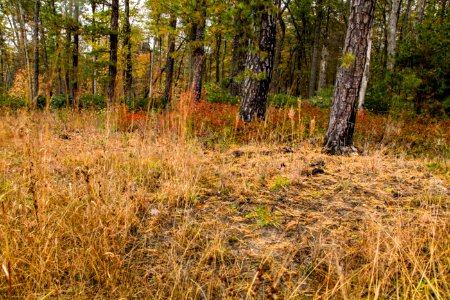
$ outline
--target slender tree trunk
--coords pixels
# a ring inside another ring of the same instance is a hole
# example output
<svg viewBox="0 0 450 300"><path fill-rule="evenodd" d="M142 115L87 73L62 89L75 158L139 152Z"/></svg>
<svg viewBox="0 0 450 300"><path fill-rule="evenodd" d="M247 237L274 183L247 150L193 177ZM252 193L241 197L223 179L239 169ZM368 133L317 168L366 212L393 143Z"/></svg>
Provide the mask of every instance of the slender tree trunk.
<svg viewBox="0 0 450 300"><path fill-rule="evenodd" d="M72 74L73 80L72 88L73 110L77 112L79 106L78 99L78 69L79 47L79 23L78 25L79 19L79 2L75 0L74 15L74 36L72 54L72 67L73 76Z"/></svg>
<svg viewBox="0 0 450 300"><path fill-rule="evenodd" d="M192 79L191 88L193 95L193 101L198 102L201 100L202 84L204 70L205 56L203 44L204 40L204 33L206 22L206 1L202 0L197 3L196 9L199 14L199 20L192 20L197 23L194 33L194 38L193 42L194 46L193 52L192 75Z"/></svg>
<svg viewBox="0 0 450 300"><path fill-rule="evenodd" d="M224 44L222 56L221 67L221 78L224 79L225 77L225 61L227 50L227 41L228 40L224 39Z"/></svg>
<svg viewBox="0 0 450 300"><path fill-rule="evenodd" d="M308 97L313 99L316 89L317 73L319 58L320 51L321 35L321 27L323 15L322 0L317 0L317 14L315 24L315 28L313 48L313 52L311 62L311 69L309 81Z"/></svg>
<svg viewBox="0 0 450 300"><path fill-rule="evenodd" d="M352 0L347 32L344 47L344 56L342 65L339 68L336 79L333 104L331 109L329 122L324 144L324 150L329 153L334 154L350 154L357 151L353 146L353 135L355 126L358 94L359 89L363 75L367 57L367 49L369 45L369 39L373 24L375 4L376 0Z"/></svg>
<svg viewBox="0 0 450 300"><path fill-rule="evenodd" d="M163 96L163 105L166 106L171 100L172 88L174 68L174 63L175 43L175 39L177 20L175 14L171 14L170 19L170 25L171 31L168 38L168 49L166 61L166 78Z"/></svg>
<svg viewBox="0 0 450 300"><path fill-rule="evenodd" d="M278 16L277 18L280 31L280 36L278 40L276 42L274 58L273 69L273 77L270 90L275 93L279 90L279 81L281 74L279 70L279 66L281 59L281 54L283 47L285 37L286 27L282 15L282 11Z"/></svg>
<svg viewBox="0 0 450 300"><path fill-rule="evenodd" d="M329 53L327 48L325 45L322 47L321 56L320 66L319 75L319 81L318 85L319 89L323 89L325 88L327 84L326 80L327 70L327 66L329 55Z"/></svg>
<svg viewBox="0 0 450 300"><path fill-rule="evenodd" d="M265 118L266 109L268 100L269 87L272 76L276 37L276 17L273 13L273 3L267 1L266 3L259 6L256 13L259 17L256 22L255 26L258 33L258 40L254 42L255 51L249 51L245 67L252 73L245 77L242 88L242 98L240 110L240 115L241 119L247 122L253 121L256 118L261 119Z"/></svg>
<svg viewBox="0 0 450 300"><path fill-rule="evenodd" d="M413 0L408 0L407 3L406 10L404 14L403 19L402 25L400 31L400 40L404 40L408 33L410 28L409 23L409 21Z"/></svg>
<svg viewBox="0 0 450 300"><path fill-rule="evenodd" d="M34 51L34 70L33 75L34 73L33 83L34 81L33 90L33 99L32 104L33 108L37 108L37 100L39 92L39 28L40 20L39 16L40 10L40 2L39 0L35 0L34 17L34 29L33 33Z"/></svg>
<svg viewBox="0 0 450 300"><path fill-rule="evenodd" d="M119 8L119 0L112 0L111 10L110 33L110 50L109 73L108 96L108 105L109 109L114 109L115 101L115 89L117 70L117 63L118 41L118 30Z"/></svg>
<svg viewBox="0 0 450 300"><path fill-rule="evenodd" d="M366 61L365 63L363 76L361 82L358 99L358 110L361 111L363 110L365 102L365 98L367 87L369 76L369 71L371 55L372 41L372 33L371 31L368 40L368 42L366 56Z"/></svg>
<svg viewBox="0 0 450 300"><path fill-rule="evenodd" d="M219 83L220 81L220 59L221 51L222 35L223 34L220 33L216 34L216 38L215 57L215 79L216 83Z"/></svg>
<svg viewBox="0 0 450 300"><path fill-rule="evenodd" d="M388 29L387 42L388 40L387 49L387 70L392 71L395 65L396 43L397 26L400 6L402 0L391 0L391 7L389 15L388 24Z"/></svg>
<svg viewBox="0 0 450 300"><path fill-rule="evenodd" d="M417 17L415 26L416 28L420 26L422 23L422 22L424 15L426 4L426 0L418 0L417 5Z"/></svg>
<svg viewBox="0 0 450 300"><path fill-rule="evenodd" d="M129 10L129 0L125 0L125 4L124 37L124 48L126 52L125 71L125 87L124 85L126 99L129 100L133 98L132 91L132 55L131 50L132 52L131 45L131 30L129 18L130 13Z"/></svg>
<svg viewBox="0 0 450 300"><path fill-rule="evenodd" d="M95 47L96 43L95 35L96 29L96 16L95 18L96 10L96 4L95 0L91 0L92 18L92 22L93 30L92 37L91 41L93 46L92 52L93 54L92 58L93 62L92 85L92 93L93 95L97 94L97 65L96 67L97 56Z"/></svg>

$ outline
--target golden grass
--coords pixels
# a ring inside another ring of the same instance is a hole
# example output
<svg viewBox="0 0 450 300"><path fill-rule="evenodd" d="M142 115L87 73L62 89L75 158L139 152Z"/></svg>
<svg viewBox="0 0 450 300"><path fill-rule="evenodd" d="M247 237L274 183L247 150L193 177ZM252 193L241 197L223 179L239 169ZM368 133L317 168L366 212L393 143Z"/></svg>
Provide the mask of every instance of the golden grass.
<svg viewBox="0 0 450 300"><path fill-rule="evenodd" d="M72 114L52 113L3 112L0 116L0 194L2 205L0 232L1 265L0 298L33 299L71 298L78 299L345 299L447 299L450 294L449 171L428 170L426 161L387 156L381 151L358 157L339 157L322 155L319 148L304 141L288 151L281 146L268 144L232 145L222 151L206 148L198 142L179 138L182 134L155 127L150 120L148 130L130 133L110 130L103 117L93 113ZM323 160L325 174L307 176L311 164Z"/></svg>

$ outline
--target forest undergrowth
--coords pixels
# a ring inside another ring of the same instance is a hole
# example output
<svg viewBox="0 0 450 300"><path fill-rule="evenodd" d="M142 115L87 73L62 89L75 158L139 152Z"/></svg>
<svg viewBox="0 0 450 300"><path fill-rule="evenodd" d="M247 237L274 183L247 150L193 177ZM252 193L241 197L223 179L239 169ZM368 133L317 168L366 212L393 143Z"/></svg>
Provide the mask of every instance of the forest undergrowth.
<svg viewBox="0 0 450 300"><path fill-rule="evenodd" d="M149 118L121 110L114 118L99 112L53 112L1 111L0 116L0 194L1 204L0 245L1 253L0 298L27 299L73 298L78 299L385 299L446 299L450 293L450 190L448 160L449 138L448 123L416 120L407 121L367 114L359 116L355 140L362 154L351 157L329 156L321 152L322 130L325 126L326 114L307 105L285 110L270 109L267 121L248 125L240 123L232 107L208 104L197 104L192 107L182 106L166 113L152 113Z"/></svg>

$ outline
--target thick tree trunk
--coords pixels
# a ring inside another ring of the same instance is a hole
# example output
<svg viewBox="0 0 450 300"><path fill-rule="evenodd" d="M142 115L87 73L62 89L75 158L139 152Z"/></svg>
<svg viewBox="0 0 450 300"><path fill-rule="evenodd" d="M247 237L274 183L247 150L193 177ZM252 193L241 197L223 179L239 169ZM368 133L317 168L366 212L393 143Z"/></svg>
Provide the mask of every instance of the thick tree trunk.
<svg viewBox="0 0 450 300"><path fill-rule="evenodd" d="M174 68L174 63L175 43L175 39L177 20L175 14L170 15L170 23L169 25L172 31L169 33L168 42L168 49L166 61L166 68L165 66L166 73L166 78L164 91L163 98L163 105L166 106L171 100L173 78Z"/></svg>
<svg viewBox="0 0 450 300"><path fill-rule="evenodd" d="M365 63L363 76L361 82L358 99L358 110L361 111L363 110L365 102L365 98L367 87L369 76L370 60L371 56L372 40L372 33L371 31L369 38L367 48L366 57L366 61Z"/></svg>
<svg viewBox="0 0 450 300"><path fill-rule="evenodd" d="M131 28L129 19L130 15L129 6L129 0L125 0L125 8L124 31L124 48L126 52L125 65L125 82L124 86L125 94L126 99L129 100L133 98L132 91L132 69L131 36Z"/></svg>
<svg viewBox="0 0 450 300"><path fill-rule="evenodd" d="M387 49L387 69L391 71L393 70L395 65L396 43L397 26L400 6L402 0L391 0L391 5L388 22Z"/></svg>
<svg viewBox="0 0 450 300"><path fill-rule="evenodd" d="M197 3L196 10L199 14L199 20L192 20L197 23L195 27L193 45L192 77L191 90L193 94L193 101L198 102L201 100L202 85L204 66L205 60L204 45L203 47L204 39L204 32L206 24L206 2L203 0Z"/></svg>
<svg viewBox="0 0 450 300"><path fill-rule="evenodd" d="M109 73L108 98L108 105L109 109L113 109L115 102L115 89L117 70L118 33L119 6L119 0L112 0L111 11L110 34L110 50Z"/></svg>
<svg viewBox="0 0 450 300"><path fill-rule="evenodd" d="M271 2L267 1L267 3L258 7L258 12L256 13L259 17L256 24L258 35L258 40L252 45L256 51L249 51L246 63L246 68L251 73L245 77L242 88L242 99L240 109L240 118L247 122L252 121L256 118L263 119L265 116L268 99L269 86L271 81L273 69L273 61L275 49L276 33L276 17L273 13L273 6Z"/></svg>
<svg viewBox="0 0 450 300"><path fill-rule="evenodd" d="M331 109L329 122L324 143L324 150L329 153L334 154L351 154L357 150L353 147L353 136L356 118L356 108L358 93L364 71L367 55L367 50L373 23L374 16L375 0L352 0L347 32L344 47L343 56L343 61L337 72L333 104Z"/></svg>
<svg viewBox="0 0 450 300"><path fill-rule="evenodd" d="M79 103L78 102L78 70L79 48L79 23L78 25L79 19L79 2L75 0L74 15L74 36L72 53L73 79L72 89L73 109L74 111L78 110Z"/></svg>
<svg viewBox="0 0 450 300"><path fill-rule="evenodd" d="M317 14L315 24L315 28L313 48L313 52L311 62L311 70L309 80L308 98L313 98L315 94L316 89L317 73L319 58L320 51L321 35L321 27L323 15L322 4L322 0L317 0Z"/></svg>
<svg viewBox="0 0 450 300"><path fill-rule="evenodd" d="M35 0L34 17L34 29L33 33L34 51L34 76L33 80L34 80L33 90L33 94L32 98L33 98L32 104L33 108L36 108L37 104L37 100L39 92L39 24L40 2L39 0Z"/></svg>

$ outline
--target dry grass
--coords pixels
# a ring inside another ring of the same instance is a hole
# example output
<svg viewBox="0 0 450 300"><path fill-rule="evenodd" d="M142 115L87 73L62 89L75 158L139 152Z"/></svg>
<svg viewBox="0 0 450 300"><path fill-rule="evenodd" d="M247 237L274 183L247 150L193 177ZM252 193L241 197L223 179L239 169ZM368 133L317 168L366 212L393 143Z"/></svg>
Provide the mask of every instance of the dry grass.
<svg viewBox="0 0 450 300"><path fill-rule="evenodd" d="M448 169L427 169L428 161L387 156L380 150L366 156L352 157L334 157L321 154L318 147L304 141L291 149L269 144L230 145L222 150L213 150L194 140L180 139L183 134L159 127L150 120L148 131L127 132L111 131L100 116L93 113L74 115L59 113L3 113L0 118L0 195L2 204L0 238L2 271L0 290L0 298L33 299L70 298L81 299L117 299L121 298L162 299L448 299L450 292L450 201ZM310 177L311 164L323 161L325 173Z"/></svg>

